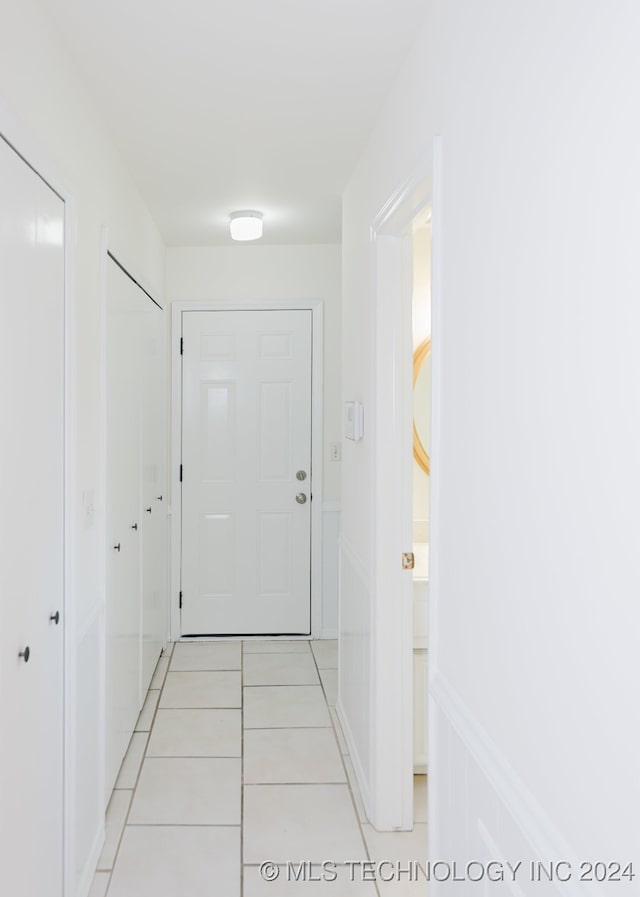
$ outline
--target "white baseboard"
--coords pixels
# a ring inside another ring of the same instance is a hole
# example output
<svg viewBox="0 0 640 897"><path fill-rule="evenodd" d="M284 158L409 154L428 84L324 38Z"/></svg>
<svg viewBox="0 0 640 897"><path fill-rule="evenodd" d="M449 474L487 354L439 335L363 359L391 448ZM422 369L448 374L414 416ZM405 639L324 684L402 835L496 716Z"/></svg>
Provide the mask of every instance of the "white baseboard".
<svg viewBox="0 0 640 897"><path fill-rule="evenodd" d="M368 819L371 817L370 809L371 801L370 789L360 759L355 740L343 707L339 698L336 702L335 709L348 749L349 755L353 768L365 813Z"/></svg>
<svg viewBox="0 0 640 897"><path fill-rule="evenodd" d="M78 897L88 897L94 879L96 868L102 852L105 841L105 826L103 824L96 834L90 851L83 868L78 878L78 884L75 892Z"/></svg>

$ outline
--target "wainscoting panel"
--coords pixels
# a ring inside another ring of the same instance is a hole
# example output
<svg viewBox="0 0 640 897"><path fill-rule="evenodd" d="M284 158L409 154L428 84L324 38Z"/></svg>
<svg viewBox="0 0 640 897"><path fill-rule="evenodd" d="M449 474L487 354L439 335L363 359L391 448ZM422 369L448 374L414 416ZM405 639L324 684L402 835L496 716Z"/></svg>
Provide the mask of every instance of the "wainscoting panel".
<svg viewBox="0 0 640 897"><path fill-rule="evenodd" d="M475 864L469 869L470 877L480 874L479 864L503 864L504 878L501 885L486 879L480 882L431 879L429 894L433 897L473 894L489 897L495 893L519 897L605 897L602 885L579 880L582 861L608 858L576 857L568 843L467 707L442 674L438 673L432 681L430 691L430 737L434 742L430 763L430 863L440 862L439 875L444 879L455 862L457 876L465 880L467 864ZM493 866L493 874L498 874L498 866ZM617 889L624 890L624 884L618 884Z"/></svg>
<svg viewBox="0 0 640 897"><path fill-rule="evenodd" d="M336 502L324 502L323 507L323 526L322 573L322 595L321 638L334 639L338 638L338 605L339 583L339 545L340 523L340 504Z"/></svg>
<svg viewBox="0 0 640 897"><path fill-rule="evenodd" d="M370 748L371 726L370 703L370 582L367 570L345 538L341 537L340 542L339 671L339 696L336 709L349 749L365 809L370 810Z"/></svg>

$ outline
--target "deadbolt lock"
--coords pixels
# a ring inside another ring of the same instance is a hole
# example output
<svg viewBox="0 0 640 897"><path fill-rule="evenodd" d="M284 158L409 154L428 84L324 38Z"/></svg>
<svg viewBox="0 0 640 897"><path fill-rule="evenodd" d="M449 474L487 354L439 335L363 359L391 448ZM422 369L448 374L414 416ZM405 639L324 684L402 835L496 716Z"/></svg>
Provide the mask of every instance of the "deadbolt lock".
<svg viewBox="0 0 640 897"><path fill-rule="evenodd" d="M305 480L307 476L306 471L302 470L298 470L296 474L296 478L300 481L304 481Z"/></svg>

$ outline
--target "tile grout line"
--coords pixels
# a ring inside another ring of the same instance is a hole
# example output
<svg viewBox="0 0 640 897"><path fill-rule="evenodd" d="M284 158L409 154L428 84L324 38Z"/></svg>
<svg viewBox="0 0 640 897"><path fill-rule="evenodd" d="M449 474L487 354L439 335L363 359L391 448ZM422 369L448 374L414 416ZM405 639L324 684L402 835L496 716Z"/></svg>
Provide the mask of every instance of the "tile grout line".
<svg viewBox="0 0 640 897"><path fill-rule="evenodd" d="M125 830L129 825L130 814L136 794L142 768L145 761L149 756L148 752L152 734L158 717L159 710L185 709L204 710L240 710L240 842L239 897L244 897L244 842L245 816L244 812L245 794L245 742L244 657L258 652L245 652L244 642L240 640L240 707L230 707L160 708L161 699L170 672L222 672L222 670L171 670L171 661L176 649L174 643L168 655L168 661L159 691L158 699L151 721L144 749L133 787L131 791L131 799L114 856L111 870L95 870L106 873L109 877L105 897L108 893L114 868L119 855ZM341 749L334 718L331 711L335 709L329 703L316 656L311 646L311 641L308 642L329 718L329 723L325 726L272 726L256 727L257 730L282 729L294 729L302 731L332 729L345 778L344 782L259 783L269 785L293 784L302 786L307 785L314 786L318 785L340 787L347 785L365 855L369 858L369 850L363 831L360 816L354 795L354 788L346 768L345 757ZM296 684L273 684L273 687L296 687ZM306 652L286 652L290 655L306 656ZM207 759L211 755L200 755L189 759ZM238 828L238 825L228 824L219 827ZM378 897L380 893L376 882L374 888ZM172 759L186 759L183 754ZM263 652L263 656L279 652ZM335 666L322 669L335 670ZM227 758L237 760L237 756ZM248 868L256 864L246 864ZM160 757L155 759L167 759L167 757ZM206 829L211 826L203 825Z"/></svg>
<svg viewBox="0 0 640 897"><path fill-rule="evenodd" d="M121 789L124 790L131 790L131 796L128 808L118 841L109 873L109 879L104 897L108 897L113 875L133 804L135 798L141 770L143 766L156 717L173 654L175 643L171 643L171 648L167 655L168 660L166 668L159 691L158 703L155 710L150 728L148 732L144 750L142 756L135 780L134 785L132 789ZM164 651L159 658L158 663L164 658ZM147 693L152 689L148 689Z"/></svg>
<svg viewBox="0 0 640 897"><path fill-rule="evenodd" d="M371 861L368 845L362 827L362 823L357 803L354 796L354 787L351 782L346 766L345 757L342 753L333 717L331 714L329 705L320 674L320 668L312 648L314 660L322 686L324 695L337 749L340 757L351 801L362 843L367 860ZM377 897L380 897L380 893L377 880L373 883Z"/></svg>

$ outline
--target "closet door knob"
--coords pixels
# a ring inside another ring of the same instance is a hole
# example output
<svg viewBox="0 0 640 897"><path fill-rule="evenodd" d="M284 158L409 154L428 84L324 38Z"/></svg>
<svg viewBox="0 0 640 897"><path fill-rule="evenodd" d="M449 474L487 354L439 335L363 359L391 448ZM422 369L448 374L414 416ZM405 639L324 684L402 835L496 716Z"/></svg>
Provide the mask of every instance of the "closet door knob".
<svg viewBox="0 0 640 897"><path fill-rule="evenodd" d="M137 531L138 529L138 525L139 524L135 523L131 526L132 529Z"/></svg>
<svg viewBox="0 0 640 897"><path fill-rule="evenodd" d="M60 616L59 610L54 613L56 614L51 614L49 620L55 622L56 626L57 625L59 624Z"/></svg>
<svg viewBox="0 0 640 897"><path fill-rule="evenodd" d="M163 501L163 497L161 494L159 497L158 495L156 500L161 501Z"/></svg>
<svg viewBox="0 0 640 897"><path fill-rule="evenodd" d="M117 551L120 552L121 550L121 545L122 544L118 543L112 547Z"/></svg>
<svg viewBox="0 0 640 897"><path fill-rule="evenodd" d="M19 652L19 657L24 659L24 660L26 664L29 660L30 654L30 650L29 646L26 646L24 650L24 651Z"/></svg>
<svg viewBox="0 0 640 897"><path fill-rule="evenodd" d="M152 514L152 509L153 508L150 507L146 508L146 512L150 514L151 512Z"/></svg>

